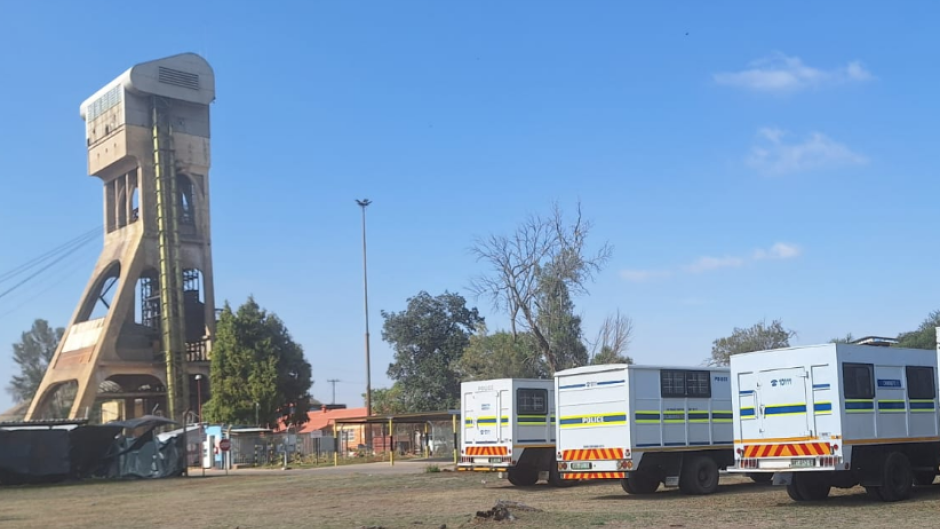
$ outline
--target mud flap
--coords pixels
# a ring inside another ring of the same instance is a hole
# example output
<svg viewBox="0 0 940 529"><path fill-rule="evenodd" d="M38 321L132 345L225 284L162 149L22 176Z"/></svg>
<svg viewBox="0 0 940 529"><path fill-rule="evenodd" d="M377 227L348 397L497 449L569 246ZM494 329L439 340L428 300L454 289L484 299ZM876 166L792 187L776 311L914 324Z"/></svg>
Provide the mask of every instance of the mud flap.
<svg viewBox="0 0 940 529"><path fill-rule="evenodd" d="M793 473L789 472L778 472L774 473L772 483L774 486L789 485L792 483Z"/></svg>

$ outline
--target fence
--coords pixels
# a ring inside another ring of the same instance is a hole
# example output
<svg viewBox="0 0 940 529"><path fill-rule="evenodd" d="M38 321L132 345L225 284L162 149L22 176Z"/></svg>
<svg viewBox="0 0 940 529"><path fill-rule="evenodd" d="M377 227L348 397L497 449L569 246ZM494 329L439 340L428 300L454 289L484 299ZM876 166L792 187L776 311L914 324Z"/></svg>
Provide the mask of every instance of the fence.
<svg viewBox="0 0 940 529"><path fill-rule="evenodd" d="M390 449L394 448L397 457L403 456L445 458L449 459L453 456L455 436L451 422L440 421L417 424L393 425L391 440L386 425L338 425L335 438L329 435L320 436L316 433L294 433L259 431L243 432L233 431L231 435L231 463L235 466L267 466L284 464L286 451L288 463L301 460L307 463L322 463L332 461L335 453L341 460L376 458L383 460L387 457ZM372 428L370 433L365 428Z"/></svg>

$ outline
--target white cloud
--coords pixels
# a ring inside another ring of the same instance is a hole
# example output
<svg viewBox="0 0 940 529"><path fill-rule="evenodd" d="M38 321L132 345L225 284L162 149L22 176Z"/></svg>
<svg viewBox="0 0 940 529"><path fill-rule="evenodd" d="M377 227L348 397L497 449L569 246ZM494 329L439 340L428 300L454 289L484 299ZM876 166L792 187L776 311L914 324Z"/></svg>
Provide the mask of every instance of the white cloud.
<svg viewBox="0 0 940 529"><path fill-rule="evenodd" d="M776 243L767 250L759 249L755 251L753 257L755 260L774 259L789 259L799 257L802 253L802 249L796 245L779 242Z"/></svg>
<svg viewBox="0 0 940 529"><path fill-rule="evenodd" d="M785 260L797 258L803 253L802 248L794 243L778 242L767 248L758 248L749 255L740 256L728 255L722 257L704 256L698 258L691 263L673 270L667 269L625 269L620 271L620 276L627 281L639 283L661 278L669 277L679 272L684 272L690 274L698 274L728 268L737 268L761 261L768 260ZM687 298L681 303L692 305L695 298Z"/></svg>
<svg viewBox="0 0 940 529"><path fill-rule="evenodd" d="M672 274L665 270L648 270L626 269L620 271L621 277L627 281L640 283L659 278L667 277Z"/></svg>
<svg viewBox="0 0 940 529"><path fill-rule="evenodd" d="M823 70L806 65L799 57L791 57L778 53L750 63L747 69L735 72L725 72L713 74L713 79L718 84L763 92L783 94L833 85L868 81L874 77L859 61L853 61L843 66L828 70Z"/></svg>
<svg viewBox="0 0 940 529"><path fill-rule="evenodd" d="M684 267L688 272L699 273L724 268L735 267L739 267L745 264L745 260L739 257L730 256L718 257L703 256L699 258L691 264Z"/></svg>
<svg viewBox="0 0 940 529"><path fill-rule="evenodd" d="M750 166L766 174L779 175L817 169L853 165L864 165L869 161L865 156L819 132L813 132L801 141L787 142L788 132L780 129L770 128L762 128L758 132L759 143L753 147L745 162Z"/></svg>

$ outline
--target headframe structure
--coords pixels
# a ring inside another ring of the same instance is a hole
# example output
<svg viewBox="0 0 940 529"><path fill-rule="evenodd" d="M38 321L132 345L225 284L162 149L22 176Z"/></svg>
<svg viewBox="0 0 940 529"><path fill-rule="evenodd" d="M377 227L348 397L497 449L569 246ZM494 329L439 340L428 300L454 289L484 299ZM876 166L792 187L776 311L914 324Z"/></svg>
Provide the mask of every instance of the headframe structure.
<svg viewBox="0 0 940 529"><path fill-rule="evenodd" d="M215 99L215 76L211 67L200 55L185 53L135 65L83 102L80 111L86 125L89 175L102 179L104 190L104 245L97 264L27 413L26 419L63 418L120 419L155 413L183 423L198 404L193 399L197 373L208 379L208 362L216 323L212 267L209 207L210 133L209 106Z"/></svg>

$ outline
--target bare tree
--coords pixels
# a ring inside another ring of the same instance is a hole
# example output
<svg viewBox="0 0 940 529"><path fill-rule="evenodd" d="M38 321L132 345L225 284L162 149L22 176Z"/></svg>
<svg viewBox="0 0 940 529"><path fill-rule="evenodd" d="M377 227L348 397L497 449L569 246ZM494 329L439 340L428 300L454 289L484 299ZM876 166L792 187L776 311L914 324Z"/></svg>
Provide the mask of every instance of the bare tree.
<svg viewBox="0 0 940 529"><path fill-rule="evenodd" d="M559 205L554 204L549 216L531 215L510 235L491 235L484 239L477 239L471 250L478 260L487 263L491 268L491 273L479 276L472 281L471 288L476 295L490 298L495 309L505 311L510 319L511 332L516 337L520 328L532 334L539 349L553 372L559 365L556 353L552 349L546 330L539 324L537 300L540 278L545 270L551 270L553 280L562 281L571 295L587 293L586 286L602 268L611 256L612 248L606 241L595 254L585 255L587 237L591 229L591 223L583 218L579 202L574 220L569 223Z"/></svg>
<svg viewBox="0 0 940 529"><path fill-rule="evenodd" d="M623 355L628 349L633 330L633 322L628 316L622 315L618 309L615 313L607 316L598 331L595 341L591 343L591 354L592 358L596 359L603 353L605 357L609 356L615 358L630 358Z"/></svg>

